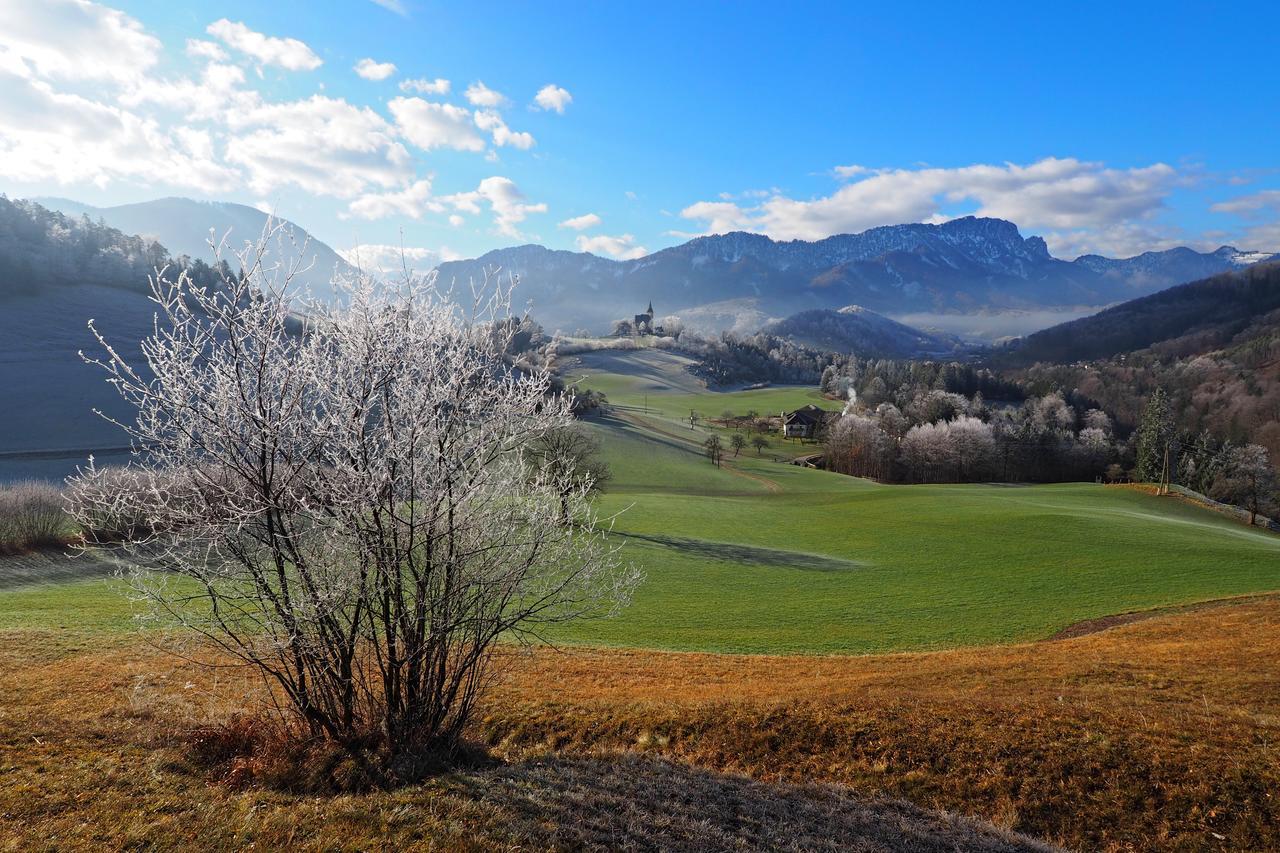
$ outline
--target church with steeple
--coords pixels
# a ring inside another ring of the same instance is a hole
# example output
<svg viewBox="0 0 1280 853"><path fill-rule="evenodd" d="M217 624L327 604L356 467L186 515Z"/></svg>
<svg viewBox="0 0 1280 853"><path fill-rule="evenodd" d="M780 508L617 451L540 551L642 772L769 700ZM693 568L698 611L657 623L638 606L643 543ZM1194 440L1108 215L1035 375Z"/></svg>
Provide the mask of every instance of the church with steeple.
<svg viewBox="0 0 1280 853"><path fill-rule="evenodd" d="M654 325L654 310L651 300L645 313L634 315L633 324L633 334L639 335L646 334L654 334L659 332Z"/></svg>

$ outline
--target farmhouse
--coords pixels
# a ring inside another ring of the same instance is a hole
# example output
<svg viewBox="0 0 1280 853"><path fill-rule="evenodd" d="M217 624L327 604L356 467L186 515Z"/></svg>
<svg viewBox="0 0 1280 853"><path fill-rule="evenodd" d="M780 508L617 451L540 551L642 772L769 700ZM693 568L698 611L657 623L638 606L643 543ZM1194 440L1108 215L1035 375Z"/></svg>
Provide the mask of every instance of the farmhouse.
<svg viewBox="0 0 1280 853"><path fill-rule="evenodd" d="M810 404L794 411L782 413L783 435L789 438L814 438L828 419L830 413L814 405Z"/></svg>

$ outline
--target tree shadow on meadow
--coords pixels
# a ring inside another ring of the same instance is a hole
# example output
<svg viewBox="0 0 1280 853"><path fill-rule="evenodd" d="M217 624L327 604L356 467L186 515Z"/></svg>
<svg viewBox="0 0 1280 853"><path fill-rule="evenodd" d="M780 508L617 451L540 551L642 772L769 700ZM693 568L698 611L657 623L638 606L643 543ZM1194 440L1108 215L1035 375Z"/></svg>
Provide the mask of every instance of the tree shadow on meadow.
<svg viewBox="0 0 1280 853"><path fill-rule="evenodd" d="M862 796L835 785L766 783L735 775L708 771L660 759L630 754L604 758L552 758L530 760L456 778L464 789L510 816L509 828L533 844L561 849L691 850L696 851L740 850L873 851L1045 851L1057 849L981 822L887 798Z"/></svg>
<svg viewBox="0 0 1280 853"><path fill-rule="evenodd" d="M868 563L801 552L687 538L649 534L641 534L616 531L614 535L671 548L698 557L737 564L822 572L849 571L864 568Z"/></svg>

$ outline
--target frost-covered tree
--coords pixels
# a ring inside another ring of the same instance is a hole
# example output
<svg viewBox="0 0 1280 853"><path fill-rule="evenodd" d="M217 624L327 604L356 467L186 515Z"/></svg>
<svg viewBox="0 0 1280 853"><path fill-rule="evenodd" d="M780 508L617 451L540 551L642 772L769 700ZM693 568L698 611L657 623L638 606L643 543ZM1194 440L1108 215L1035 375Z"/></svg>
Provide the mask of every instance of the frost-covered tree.
<svg viewBox="0 0 1280 853"><path fill-rule="evenodd" d="M614 611L626 601L638 574L622 565L597 524L588 496L595 478L573 466L528 464L531 443L571 426L568 397L549 395L546 371L513 370L504 358L510 343L509 287L482 286L464 310L431 277L383 284L366 277L343 283L343 305L310 304L298 315L288 270L270 268L270 234L239 257L241 272L206 288L159 273L151 282L159 319L155 333L142 344L146 367L126 363L100 333L105 354L96 360L137 415L123 426L138 448L123 476L90 467L71 482L71 509L87 530L121 530L135 588L155 610L264 674L309 734L386 758L385 773L413 766L413 756L451 752L491 673L491 650L498 639L534 638L551 623Z"/></svg>
<svg viewBox="0 0 1280 853"><path fill-rule="evenodd" d="M858 414L846 414L837 420L828 432L825 442L824 463L828 469L856 476L885 479L890 475L896 449L894 440L884 432L876 418Z"/></svg>
<svg viewBox="0 0 1280 853"><path fill-rule="evenodd" d="M1217 499L1240 505L1249 511L1251 525L1259 514L1273 512L1277 505L1277 496L1280 489L1275 468L1270 463L1266 449L1258 445L1251 444L1230 449L1224 468L1211 487L1211 495Z"/></svg>

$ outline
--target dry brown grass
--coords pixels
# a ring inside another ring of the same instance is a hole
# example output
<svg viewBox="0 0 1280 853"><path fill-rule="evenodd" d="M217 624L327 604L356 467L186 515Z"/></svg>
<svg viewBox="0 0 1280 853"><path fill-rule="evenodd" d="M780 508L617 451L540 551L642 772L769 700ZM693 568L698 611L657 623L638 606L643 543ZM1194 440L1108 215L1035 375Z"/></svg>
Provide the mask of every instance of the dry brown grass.
<svg viewBox="0 0 1280 853"><path fill-rule="evenodd" d="M1015 841L907 807L857 799L841 788L807 788L796 783L842 783L865 795L880 795L990 820L998 826L1082 849L1280 849L1280 601L1258 600L1178 614L1059 642L936 653L849 658L755 657L586 650L508 656L505 679L488 700L472 732L510 765L452 774L391 793L321 797L222 784L192 756L191 733L201 725L225 722L261 697L258 686L232 671L201 669L137 645L72 650L66 640L23 631L0 639L0 835L10 849L195 845L208 848L287 844L337 849L416 845L449 848L631 846L772 847L812 847L825 836L863 839L866 849L886 849L885 828L899 826L902 849Z"/></svg>

